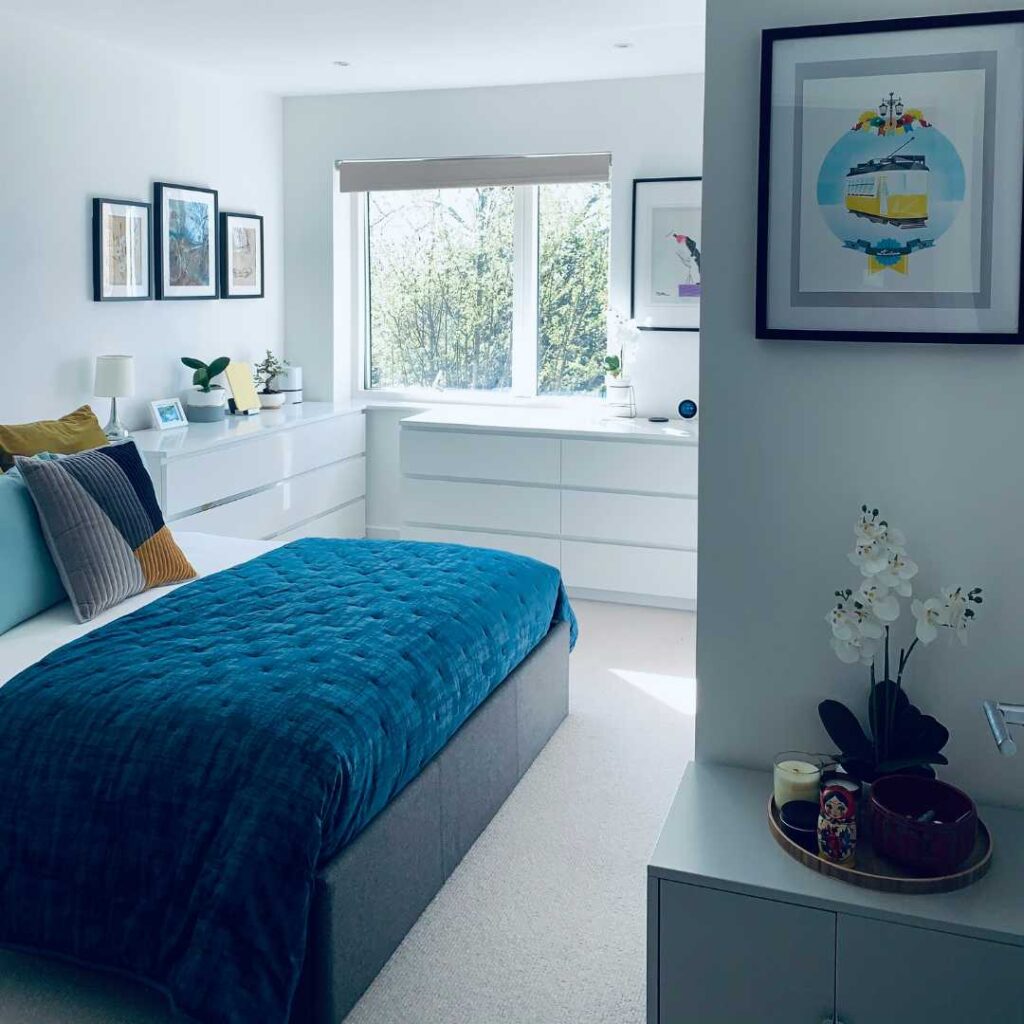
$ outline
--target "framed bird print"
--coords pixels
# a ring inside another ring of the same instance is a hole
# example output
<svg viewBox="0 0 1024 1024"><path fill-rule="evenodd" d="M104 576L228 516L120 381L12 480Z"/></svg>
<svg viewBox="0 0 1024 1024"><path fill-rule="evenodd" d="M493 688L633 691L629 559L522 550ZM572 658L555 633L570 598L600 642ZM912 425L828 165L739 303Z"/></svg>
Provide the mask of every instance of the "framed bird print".
<svg viewBox="0 0 1024 1024"><path fill-rule="evenodd" d="M762 36L756 326L757 337L811 340L1020 343L1022 339L1022 216L1024 209L1024 10L771 29Z"/></svg>
<svg viewBox="0 0 1024 1024"><path fill-rule="evenodd" d="M701 224L702 182L700 177L636 178L633 183L631 314L641 329L698 331L700 322L701 277Z"/></svg>

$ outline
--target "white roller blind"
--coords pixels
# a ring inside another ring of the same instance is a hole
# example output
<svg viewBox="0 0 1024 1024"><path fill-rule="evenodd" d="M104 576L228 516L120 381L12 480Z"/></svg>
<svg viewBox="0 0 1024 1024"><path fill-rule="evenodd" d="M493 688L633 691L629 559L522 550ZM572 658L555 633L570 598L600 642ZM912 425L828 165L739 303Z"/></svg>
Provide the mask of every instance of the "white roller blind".
<svg viewBox="0 0 1024 1024"><path fill-rule="evenodd" d="M489 185L524 185L609 180L611 157L609 153L554 155L515 157L477 157L425 160L337 161L340 192L354 192L484 186Z"/></svg>

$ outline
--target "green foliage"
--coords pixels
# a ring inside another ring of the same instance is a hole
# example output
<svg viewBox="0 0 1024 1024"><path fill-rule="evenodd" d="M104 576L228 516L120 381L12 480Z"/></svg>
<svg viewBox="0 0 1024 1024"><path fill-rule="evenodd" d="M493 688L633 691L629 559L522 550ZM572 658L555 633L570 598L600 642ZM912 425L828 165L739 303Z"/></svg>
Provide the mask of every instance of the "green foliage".
<svg viewBox="0 0 1024 1024"><path fill-rule="evenodd" d="M368 200L370 254L371 388L429 387L440 378L452 389L510 389L513 314L514 189L488 188L371 193ZM542 393L594 391L601 385L605 349L608 261L608 185L541 186L538 309L538 390Z"/></svg>
<svg viewBox="0 0 1024 1024"><path fill-rule="evenodd" d="M604 369L607 374L613 377L618 377L622 370L622 366L621 357L614 355L607 355L604 360Z"/></svg>
<svg viewBox="0 0 1024 1024"><path fill-rule="evenodd" d="M287 365L287 361L280 361L268 348L264 359L255 365L253 375L255 383L260 386L261 393L268 394L278 393L270 388L270 384L274 377L283 372Z"/></svg>
<svg viewBox="0 0 1024 1024"><path fill-rule="evenodd" d="M202 392L208 392L221 386L210 383L214 378L224 372L230 362L229 357L223 356L217 358L208 364L191 357L182 357L181 361L187 367L194 370L192 381Z"/></svg>

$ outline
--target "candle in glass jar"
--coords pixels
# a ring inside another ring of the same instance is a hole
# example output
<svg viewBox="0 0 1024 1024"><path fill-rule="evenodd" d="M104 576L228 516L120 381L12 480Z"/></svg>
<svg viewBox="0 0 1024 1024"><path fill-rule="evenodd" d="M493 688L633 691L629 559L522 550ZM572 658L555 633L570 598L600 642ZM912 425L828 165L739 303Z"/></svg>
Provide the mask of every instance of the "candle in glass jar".
<svg viewBox="0 0 1024 1024"><path fill-rule="evenodd" d="M821 777L821 767L812 760L806 760L796 753L788 753L776 759L774 767L774 796L776 807L781 809L786 803L793 801L809 801L816 804L818 800Z"/></svg>

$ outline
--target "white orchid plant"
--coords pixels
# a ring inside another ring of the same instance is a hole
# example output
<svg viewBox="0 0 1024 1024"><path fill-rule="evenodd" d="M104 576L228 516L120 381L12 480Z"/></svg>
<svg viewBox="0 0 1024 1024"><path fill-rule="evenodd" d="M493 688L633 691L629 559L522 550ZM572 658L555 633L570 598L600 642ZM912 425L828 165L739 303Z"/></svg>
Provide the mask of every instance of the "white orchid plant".
<svg viewBox="0 0 1024 1024"><path fill-rule="evenodd" d="M636 344L641 336L641 329L636 318L629 318L613 308L608 308L607 313L608 353L603 363L606 374L617 379L625 373L626 350Z"/></svg>
<svg viewBox="0 0 1024 1024"><path fill-rule="evenodd" d="M826 729L844 753L839 758L848 768L855 763L861 776L887 771L914 769L933 775L930 765L946 761L938 752L949 738L945 729L912 706L903 691L903 677L909 660L919 644L930 645L945 629L965 644L970 627L983 600L981 588L948 587L922 601L914 596L914 581L919 568L907 553L905 535L880 517L879 510L863 505L854 528L855 542L848 560L861 571L859 586L835 591L836 602L825 617L831 628L831 645L838 658L847 665L861 662L870 666L869 719L873 738L868 738L847 708L835 701L823 701L818 710ZM913 641L899 649L895 678L891 678L890 640L894 628L908 599L915 624ZM883 679L877 679L878 659L882 660Z"/></svg>

